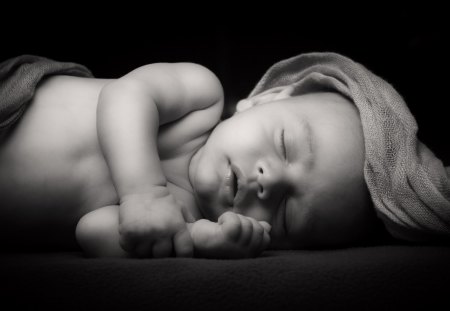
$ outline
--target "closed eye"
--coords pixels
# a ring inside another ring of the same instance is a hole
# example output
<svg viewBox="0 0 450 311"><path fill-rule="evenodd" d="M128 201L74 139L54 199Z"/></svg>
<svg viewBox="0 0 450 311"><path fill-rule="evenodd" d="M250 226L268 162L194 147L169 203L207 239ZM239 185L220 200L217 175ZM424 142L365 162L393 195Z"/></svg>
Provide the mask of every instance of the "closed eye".
<svg viewBox="0 0 450 311"><path fill-rule="evenodd" d="M284 136L285 132L284 129L283 129L280 134L280 148L284 159L287 159L287 154L285 142L285 138Z"/></svg>

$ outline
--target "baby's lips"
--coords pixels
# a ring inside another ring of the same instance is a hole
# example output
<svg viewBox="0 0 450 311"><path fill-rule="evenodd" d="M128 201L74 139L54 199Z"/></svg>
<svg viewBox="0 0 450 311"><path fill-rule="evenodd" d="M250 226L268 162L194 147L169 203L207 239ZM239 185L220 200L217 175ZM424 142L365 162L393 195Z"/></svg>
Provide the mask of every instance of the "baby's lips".
<svg viewBox="0 0 450 311"><path fill-rule="evenodd" d="M263 227L266 230L264 231L270 232L271 230L271 225L265 221L259 221L259 222Z"/></svg>

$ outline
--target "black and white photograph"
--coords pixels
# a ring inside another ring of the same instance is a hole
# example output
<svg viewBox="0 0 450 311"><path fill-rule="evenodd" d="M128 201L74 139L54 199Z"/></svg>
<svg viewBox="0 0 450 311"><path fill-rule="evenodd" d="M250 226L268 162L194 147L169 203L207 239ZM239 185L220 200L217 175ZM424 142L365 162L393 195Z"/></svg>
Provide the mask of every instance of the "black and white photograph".
<svg viewBox="0 0 450 311"><path fill-rule="evenodd" d="M177 15L166 11L138 12L96 16L59 12L48 19L32 12L2 21L0 60L0 270L2 306L12 310L181 310L385 310L450 308L447 296L450 286L450 220L449 33L446 12L437 7L374 8L333 10L286 7L273 3L270 12L229 12L221 8Z"/></svg>

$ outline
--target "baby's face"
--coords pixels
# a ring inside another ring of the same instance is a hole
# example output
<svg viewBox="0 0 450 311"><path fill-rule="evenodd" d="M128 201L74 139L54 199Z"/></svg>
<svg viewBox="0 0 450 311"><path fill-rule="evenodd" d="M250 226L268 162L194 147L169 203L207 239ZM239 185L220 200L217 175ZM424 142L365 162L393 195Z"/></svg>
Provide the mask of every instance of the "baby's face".
<svg viewBox="0 0 450 311"><path fill-rule="evenodd" d="M200 210L206 218L215 221L223 213L228 210L269 222L272 226L271 235L273 248L287 248L335 246L351 242L363 232L369 221L369 195L363 178L364 144L359 115L354 105L338 95L329 93L319 93L287 98L262 104L239 113L221 123L214 129L205 145L193 157L190 167L190 178Z"/></svg>

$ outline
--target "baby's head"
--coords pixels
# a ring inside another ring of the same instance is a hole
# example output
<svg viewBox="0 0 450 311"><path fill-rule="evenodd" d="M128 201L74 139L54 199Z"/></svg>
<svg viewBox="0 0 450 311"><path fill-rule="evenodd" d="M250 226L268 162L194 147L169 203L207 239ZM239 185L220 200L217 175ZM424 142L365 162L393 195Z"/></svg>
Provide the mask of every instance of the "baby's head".
<svg viewBox="0 0 450 311"><path fill-rule="evenodd" d="M221 213L231 208L238 212L272 224L272 246L285 248L342 246L364 237L366 233L378 233L373 238L388 237L387 233L397 239L415 241L450 241L450 178L449 169L417 137L418 126L401 95L388 83L363 66L342 55L328 52L302 54L277 62L267 70L250 94L248 99L239 102L236 115L217 126L203 148L193 157L190 175L200 207L206 217L215 220Z"/></svg>
<svg viewBox="0 0 450 311"><path fill-rule="evenodd" d="M271 235L273 248L335 247L355 243L371 231L376 218L364 178L363 170L365 154L363 133L358 111L352 102L336 93L312 93L293 97L287 88L281 90L274 88L239 103L235 115L219 124L212 132L207 142L191 161L190 176L199 207L206 218L216 220L223 213L228 210L268 222L272 225Z"/></svg>

